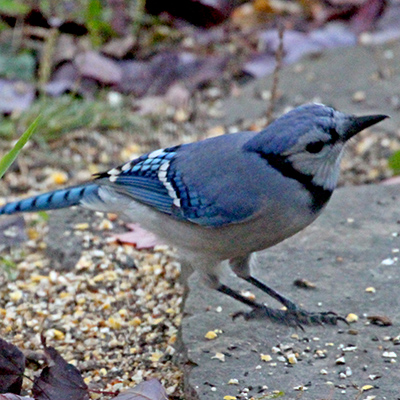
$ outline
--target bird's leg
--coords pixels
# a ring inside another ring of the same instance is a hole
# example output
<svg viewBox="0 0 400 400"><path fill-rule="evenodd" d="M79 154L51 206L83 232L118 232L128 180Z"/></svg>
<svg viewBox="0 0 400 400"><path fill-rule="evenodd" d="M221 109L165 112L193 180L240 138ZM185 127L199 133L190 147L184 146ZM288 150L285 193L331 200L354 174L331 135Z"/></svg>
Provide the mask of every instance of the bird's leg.
<svg viewBox="0 0 400 400"><path fill-rule="evenodd" d="M252 311L248 313L242 312L238 312L233 315L234 320L235 319L240 316L243 316L246 320L253 319L266 318L278 322L283 322L293 326L296 326L303 329L301 323L310 323L307 321L301 321L297 318L290 315L288 319L288 314L286 310L273 309L245 297L238 292L223 284L220 284L216 289L216 290L229 296L251 307L252 307Z"/></svg>
<svg viewBox="0 0 400 400"><path fill-rule="evenodd" d="M286 307L287 311L272 309L254 302L252 311L248 313L241 312L236 314L236 316L242 315L246 319L250 319L271 318L271 314L278 315L280 319L288 323L300 326L303 324L330 324L335 325L339 321L347 322L344 318L339 316L333 312L325 312L317 313L309 312L300 308L293 302L251 275L251 270L250 266L251 260L251 255L247 255L246 257L231 259L230 264L232 269L237 275L239 277L245 280L264 292L279 302ZM251 306L247 301L247 303L237 298L240 301Z"/></svg>

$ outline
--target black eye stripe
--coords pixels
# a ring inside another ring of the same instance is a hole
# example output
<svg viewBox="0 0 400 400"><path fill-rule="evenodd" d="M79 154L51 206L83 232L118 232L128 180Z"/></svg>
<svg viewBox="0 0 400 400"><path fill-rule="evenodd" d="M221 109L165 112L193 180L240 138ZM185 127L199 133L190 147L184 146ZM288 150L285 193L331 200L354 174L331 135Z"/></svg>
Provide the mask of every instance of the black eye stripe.
<svg viewBox="0 0 400 400"><path fill-rule="evenodd" d="M305 149L307 152L315 154L320 152L323 148L325 146L325 142L321 141L317 141L317 142L308 143Z"/></svg>

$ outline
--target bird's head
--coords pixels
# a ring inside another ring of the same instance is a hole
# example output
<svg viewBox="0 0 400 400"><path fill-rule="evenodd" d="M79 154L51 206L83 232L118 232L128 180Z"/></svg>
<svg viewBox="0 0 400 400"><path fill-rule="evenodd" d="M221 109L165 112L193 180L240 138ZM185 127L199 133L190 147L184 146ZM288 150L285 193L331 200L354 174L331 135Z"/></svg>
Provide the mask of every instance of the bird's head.
<svg viewBox="0 0 400 400"><path fill-rule="evenodd" d="M276 120L252 139L245 146L247 150L257 152L273 166L281 170L286 170L288 177L290 171L311 179L314 184L332 191L336 185L339 173L339 166L344 147L347 141L361 131L385 119L387 115L377 115L357 116L340 112L330 107L320 104L307 104L291 111Z"/></svg>

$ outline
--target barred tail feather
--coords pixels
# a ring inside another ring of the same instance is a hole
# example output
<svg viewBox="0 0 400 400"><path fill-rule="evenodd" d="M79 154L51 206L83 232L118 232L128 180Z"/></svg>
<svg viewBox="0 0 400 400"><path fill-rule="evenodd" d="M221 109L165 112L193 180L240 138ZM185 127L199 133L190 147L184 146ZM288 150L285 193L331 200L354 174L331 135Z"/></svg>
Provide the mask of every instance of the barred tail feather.
<svg viewBox="0 0 400 400"><path fill-rule="evenodd" d="M98 184L88 184L54 191L42 194L18 201L8 203L0 207L0 215L5 214L12 214L22 212L35 212L44 210L48 210L64 208L72 206L79 205L82 201L87 202L102 202L98 195Z"/></svg>

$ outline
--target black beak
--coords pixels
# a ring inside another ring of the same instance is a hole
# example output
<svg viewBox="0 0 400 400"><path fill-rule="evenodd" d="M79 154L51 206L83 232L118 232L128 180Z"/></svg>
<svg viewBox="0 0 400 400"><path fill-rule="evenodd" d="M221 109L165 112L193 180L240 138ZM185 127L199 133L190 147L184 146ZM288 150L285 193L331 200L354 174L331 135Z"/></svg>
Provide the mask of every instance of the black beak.
<svg viewBox="0 0 400 400"><path fill-rule="evenodd" d="M367 116L360 116L362 117L352 116L348 121L345 140L347 140L363 130L389 117L386 115L371 115Z"/></svg>

